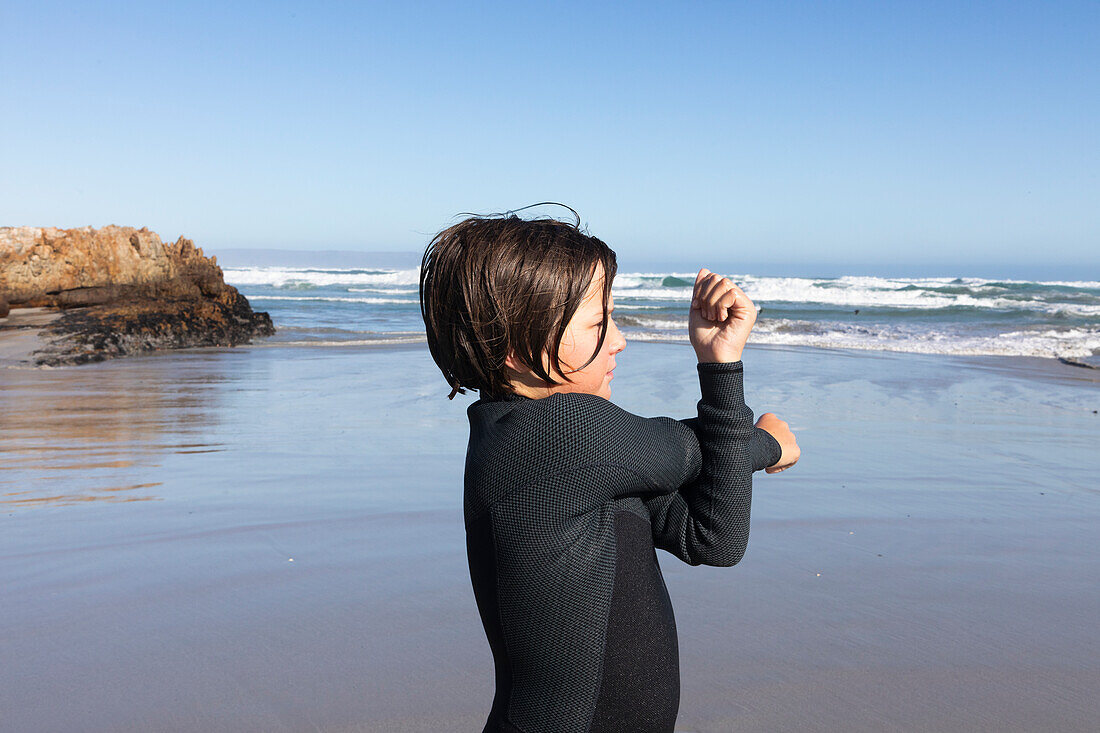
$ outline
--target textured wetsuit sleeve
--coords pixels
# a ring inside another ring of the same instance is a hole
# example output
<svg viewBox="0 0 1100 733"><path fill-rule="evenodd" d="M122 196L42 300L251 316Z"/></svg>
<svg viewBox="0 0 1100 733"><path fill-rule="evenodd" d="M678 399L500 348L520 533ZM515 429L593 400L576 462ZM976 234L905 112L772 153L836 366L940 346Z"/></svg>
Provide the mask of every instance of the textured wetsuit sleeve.
<svg viewBox="0 0 1100 733"><path fill-rule="evenodd" d="M758 427L754 427L749 449L752 460L753 473L775 465L779 461L782 455L782 448L776 439L767 431ZM700 429L697 417L679 420L691 428L698 438Z"/></svg>
<svg viewBox="0 0 1100 733"><path fill-rule="evenodd" d="M575 497L574 512L589 511L612 500L628 496L664 495L673 493L699 473L702 463L699 441L691 429L679 421L669 417L645 418L629 412L598 396L584 393L566 393L545 398L549 421L548 435L568 436L558 440L556 449L544 449L555 470L598 472L600 478L589 485L583 496Z"/></svg>
<svg viewBox="0 0 1100 733"><path fill-rule="evenodd" d="M747 545L750 513L753 460L750 448L753 437L753 413L744 402L742 377L743 365L739 362L698 364L702 397L698 403L698 416L692 428L699 440L703 464L697 476L672 494L645 498L645 502L650 514L655 546L666 550L690 565L729 566L741 561Z"/></svg>

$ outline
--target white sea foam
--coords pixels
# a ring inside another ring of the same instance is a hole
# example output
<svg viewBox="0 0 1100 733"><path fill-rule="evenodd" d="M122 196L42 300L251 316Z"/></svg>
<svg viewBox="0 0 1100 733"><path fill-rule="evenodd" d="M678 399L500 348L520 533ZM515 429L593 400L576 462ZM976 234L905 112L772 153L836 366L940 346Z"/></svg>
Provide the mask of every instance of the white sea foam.
<svg viewBox="0 0 1100 733"><path fill-rule="evenodd" d="M403 298L361 297L319 296L278 296L255 294L246 294L245 296L248 300L261 302L266 301L310 301L378 304L403 304L414 305L419 301L415 299Z"/></svg>
<svg viewBox="0 0 1100 733"><path fill-rule="evenodd" d="M416 286L406 286L404 287L350 287L346 288L347 292L388 294L407 294L418 295L418 290Z"/></svg>
<svg viewBox="0 0 1100 733"><path fill-rule="evenodd" d="M1004 297L1010 292L1005 288L992 285L990 281L979 279L928 278L890 279L875 277L849 276L833 279L822 279L779 277L731 276L758 306L764 303L805 303L848 308L869 307L930 310L957 307L996 310L1029 310L1065 316L1100 316L1100 304L1068 302L1060 299L1044 300L1043 295L1018 293L1016 297ZM655 279L665 276L641 273L617 277L613 293L617 299L644 300L690 301L693 289L689 287L662 287ZM942 292L928 288L941 288L946 286L965 288L972 292ZM1089 282L1073 283L1057 283L1066 287L1086 288L1097 284ZM1030 283L1020 280L1021 284L1052 285L1056 283Z"/></svg>
<svg viewBox="0 0 1100 733"><path fill-rule="evenodd" d="M1093 295L1085 293L1086 302L1065 302L1064 294L1013 292L1011 286L1031 285L1083 289L1100 289L1100 281L1050 281L990 280L979 278L889 278L866 276L846 276L838 278L766 277L733 273L730 277L758 304L773 302L816 304L829 306L922 309L965 307L981 309L1038 311L1063 316L1100 316L1100 303L1087 302ZM236 285L263 285L280 288L345 286L349 292L364 292L388 295L415 294L419 281L419 267L398 270L381 268L373 270L271 267L224 268L227 282ZM691 298L695 272L639 272L618 274L613 291L619 300L640 301L653 300L686 301ZM685 281L682 287L665 287L660 283L669 276ZM967 292L943 292L935 288L956 287ZM386 302L382 301L348 301L353 302Z"/></svg>
<svg viewBox="0 0 1100 733"><path fill-rule="evenodd" d="M991 355L1051 357L1085 357L1100 353L1100 329L1084 329L1017 331L998 334L973 336L940 330L921 330L892 326L870 327L851 324L784 320L780 319L756 324L749 343L774 344L900 352L964 355ZM679 342L688 342L685 323L680 329L626 331L627 340Z"/></svg>
<svg viewBox="0 0 1100 733"><path fill-rule="evenodd" d="M620 327L650 329L665 330L678 329L682 330L688 327L688 318L686 314L682 317L671 316L663 317L655 317L628 315L616 317L616 322ZM617 311L619 306L615 305Z"/></svg>
<svg viewBox="0 0 1100 733"><path fill-rule="evenodd" d="M836 278L769 277L747 274L727 273L729 277L747 291L752 287L763 297L771 297L771 292L777 290L796 293L826 289L859 292L895 291L906 287L931 288L954 286L989 288L995 284L1030 285L1084 289L1100 289L1099 281L1038 281L974 278L888 278L868 276L847 276ZM382 286L418 286L420 267L403 269L377 268L223 267L227 283L233 284L260 284L280 287L290 283L302 283L318 286L343 285ZM634 272L618 274L614 282L616 290L628 291L638 289L690 292L696 276L695 272ZM662 288L660 283L670 276L686 282L685 286ZM798 297L782 299L803 300Z"/></svg>
<svg viewBox="0 0 1100 733"><path fill-rule="evenodd" d="M223 268L226 282L232 285L266 285L274 287L285 287L289 285L309 285L319 287L340 285L379 286L419 285L419 267L399 270L383 268L331 269L313 268L265 267L253 267L251 268Z"/></svg>
<svg viewBox="0 0 1100 733"><path fill-rule="evenodd" d="M768 276L758 276L746 273L722 273L743 287L743 282L759 280L784 279L803 280L809 282L828 282L865 287L904 287L909 284L921 287L941 287L947 285L963 285L970 286L1000 283L1016 285L1033 285L1070 287L1084 289L1100 289L1100 281L1041 281L969 277L959 278L951 277L891 278L873 276L844 276L836 278L811 278L803 277L783 278ZM698 272L671 272L667 273L645 272L617 273L615 284L625 287L634 287L644 284L652 284L651 280L673 277L693 284Z"/></svg>

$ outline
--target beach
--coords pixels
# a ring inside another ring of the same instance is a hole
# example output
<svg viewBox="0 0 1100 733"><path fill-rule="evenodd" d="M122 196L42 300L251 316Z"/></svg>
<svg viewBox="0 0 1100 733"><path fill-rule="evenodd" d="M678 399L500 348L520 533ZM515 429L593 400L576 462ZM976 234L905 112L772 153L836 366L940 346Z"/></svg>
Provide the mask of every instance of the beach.
<svg viewBox="0 0 1100 733"><path fill-rule="evenodd" d="M261 343L253 347L177 351L71 368L0 368L0 731L480 731L494 693L492 659L469 584L462 521L462 474L472 393L452 400L423 343L291 347ZM1100 713L1100 636L1095 623L1100 606L1100 457L1100 373L1041 358L892 353L751 343L745 353L747 400L756 412L775 411L797 434L804 456L792 471L755 477L752 530L747 557L734 568L688 567L663 551L658 554L675 610L680 644L681 700L677 731L968 731L1090 731ZM693 416L699 393L693 353L685 344L633 341L619 357L612 400L642 415Z"/></svg>

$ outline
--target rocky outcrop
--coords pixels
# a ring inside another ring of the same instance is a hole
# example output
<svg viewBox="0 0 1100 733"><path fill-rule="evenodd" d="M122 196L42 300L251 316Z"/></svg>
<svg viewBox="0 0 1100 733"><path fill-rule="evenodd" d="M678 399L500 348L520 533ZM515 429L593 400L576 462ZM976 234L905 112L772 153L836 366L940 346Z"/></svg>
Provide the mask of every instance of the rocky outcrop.
<svg viewBox="0 0 1100 733"><path fill-rule="evenodd" d="M47 342L34 356L36 363L52 365L82 363L151 350L203 346L236 346L257 337L275 333L268 314L254 312L245 297L225 282L215 257L207 257L187 239L181 237L174 243L164 243L150 230L110 226L98 230L90 227L71 229L19 227L0 229L0 303L6 300L12 307L51 307L65 311L42 335Z"/></svg>

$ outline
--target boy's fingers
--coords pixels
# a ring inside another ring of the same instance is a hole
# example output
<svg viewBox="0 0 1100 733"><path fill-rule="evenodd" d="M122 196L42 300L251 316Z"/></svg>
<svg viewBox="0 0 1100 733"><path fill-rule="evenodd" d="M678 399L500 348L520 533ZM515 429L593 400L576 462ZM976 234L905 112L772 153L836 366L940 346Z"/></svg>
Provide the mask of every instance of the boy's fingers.
<svg viewBox="0 0 1100 733"><path fill-rule="evenodd" d="M728 289L728 285L725 278L720 278L716 277L708 283L703 299L712 305L716 305L718 300Z"/></svg>
<svg viewBox="0 0 1100 733"><path fill-rule="evenodd" d="M798 458L794 460L782 465L777 464L771 467L765 469L766 473L777 473L785 470L790 468L798 462Z"/></svg>
<svg viewBox="0 0 1100 733"><path fill-rule="evenodd" d="M713 319L717 321L724 321L726 316L726 309L724 306L723 300L728 292L728 283L725 278L716 277L708 292L708 300L711 304L710 306Z"/></svg>
<svg viewBox="0 0 1100 733"><path fill-rule="evenodd" d="M703 317L709 320L716 320L717 312L715 300L713 293L721 279L716 273L712 273L703 268L700 272L700 277L697 279L693 301L693 307L698 307Z"/></svg>
<svg viewBox="0 0 1100 733"><path fill-rule="evenodd" d="M735 299L736 308L737 307L748 309L751 308L756 309L750 298L738 287L735 285L730 293Z"/></svg>
<svg viewBox="0 0 1100 733"><path fill-rule="evenodd" d="M725 321L731 315L736 312L736 300L735 295L732 291L720 297L716 305L716 309L718 313L718 321Z"/></svg>
<svg viewBox="0 0 1100 733"><path fill-rule="evenodd" d="M707 268L701 268L696 277L693 292L692 303L691 307L701 309L703 305L703 300L701 296L706 279L710 272Z"/></svg>
<svg viewBox="0 0 1100 733"><path fill-rule="evenodd" d="M695 286L692 293L692 307L702 310L705 316L706 312L707 289L717 275L703 267L695 277Z"/></svg>
<svg viewBox="0 0 1100 733"><path fill-rule="evenodd" d="M702 315L709 320L724 321L732 313L742 309L754 308L752 301L741 288L728 278L712 272L702 267L697 275L694 287L691 308L700 310Z"/></svg>
<svg viewBox="0 0 1100 733"><path fill-rule="evenodd" d="M713 283L713 278L707 276L697 283L696 290L696 297L701 301L699 302L704 303L708 300L708 295Z"/></svg>
<svg viewBox="0 0 1100 733"><path fill-rule="evenodd" d="M735 299L735 303L732 307L736 310L740 309L746 311L753 310L753 306L751 302L743 292L737 291L733 291L733 295Z"/></svg>
<svg viewBox="0 0 1100 733"><path fill-rule="evenodd" d="M736 286L733 286L722 298L720 302L728 308L731 314L735 314L744 309L749 308L749 302L746 295Z"/></svg>

